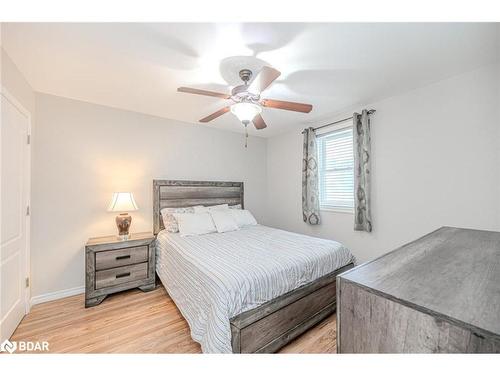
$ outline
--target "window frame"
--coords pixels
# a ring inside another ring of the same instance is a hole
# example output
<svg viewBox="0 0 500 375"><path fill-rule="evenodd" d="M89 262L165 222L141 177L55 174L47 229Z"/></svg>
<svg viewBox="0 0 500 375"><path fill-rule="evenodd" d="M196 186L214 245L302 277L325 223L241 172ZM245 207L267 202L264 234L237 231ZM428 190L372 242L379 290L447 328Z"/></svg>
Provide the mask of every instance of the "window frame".
<svg viewBox="0 0 500 375"><path fill-rule="evenodd" d="M322 194L321 190L322 186L322 175L323 167L321 162L324 158L319 155L322 148L318 143L317 151L318 151L317 157L318 159L318 186L320 201L320 211L334 212L339 213L354 214L354 184L353 187L353 207L345 207L322 204ZM349 128L353 128L352 120L349 119L342 122L333 126L326 130L321 131L316 133L317 142L321 142L320 139L338 131ZM354 172L354 165L353 167L353 174ZM353 162L354 160L354 154L353 156Z"/></svg>

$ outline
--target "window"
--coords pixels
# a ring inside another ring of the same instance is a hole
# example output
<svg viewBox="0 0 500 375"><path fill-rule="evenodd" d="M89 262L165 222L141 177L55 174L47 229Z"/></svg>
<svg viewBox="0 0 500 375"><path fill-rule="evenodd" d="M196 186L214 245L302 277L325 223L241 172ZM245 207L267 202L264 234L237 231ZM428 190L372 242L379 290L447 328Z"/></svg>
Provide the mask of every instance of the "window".
<svg viewBox="0 0 500 375"><path fill-rule="evenodd" d="M353 143L353 128L350 126L338 129L323 135L318 135L317 140L318 145L319 177L320 209L330 209L334 210L352 212L354 207L354 166Z"/></svg>

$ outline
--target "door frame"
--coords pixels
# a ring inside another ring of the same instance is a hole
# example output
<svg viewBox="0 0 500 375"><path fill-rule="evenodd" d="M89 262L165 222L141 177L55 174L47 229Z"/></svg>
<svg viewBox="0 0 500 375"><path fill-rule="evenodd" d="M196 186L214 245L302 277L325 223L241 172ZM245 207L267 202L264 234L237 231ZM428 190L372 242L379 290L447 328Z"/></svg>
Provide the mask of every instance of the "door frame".
<svg viewBox="0 0 500 375"><path fill-rule="evenodd" d="M30 208L29 215L25 215L25 232L26 239L25 254L25 271L24 278L28 277L30 281L29 287L24 287L24 293L25 315L29 313L31 306L30 302L31 292L31 284L32 286L30 269L31 259L31 232L30 230L31 216L31 144L33 143L32 128L32 117L31 112L24 107L16 98L16 97L9 92L4 85L0 85L0 95L2 96L18 109L28 120L28 127L27 131L30 138L30 144L28 145L26 153L27 157L27 165L25 173L26 189L26 206Z"/></svg>

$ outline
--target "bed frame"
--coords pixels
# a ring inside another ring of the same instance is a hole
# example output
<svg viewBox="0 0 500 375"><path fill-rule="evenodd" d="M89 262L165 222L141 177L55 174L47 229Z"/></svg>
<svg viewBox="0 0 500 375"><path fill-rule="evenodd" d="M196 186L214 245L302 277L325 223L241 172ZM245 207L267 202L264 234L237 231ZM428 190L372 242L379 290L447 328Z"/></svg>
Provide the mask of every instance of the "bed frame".
<svg viewBox="0 0 500 375"><path fill-rule="evenodd" d="M353 267L351 263L310 283L274 299L258 307L235 316L230 320L232 335L232 348L234 353L270 353L275 352L298 336L318 323L336 311L336 276ZM198 181L168 180L153 180L153 229L155 235L164 228L160 213L161 208L184 207L199 205L207 206L221 204L235 205L240 204L244 207L244 182Z"/></svg>

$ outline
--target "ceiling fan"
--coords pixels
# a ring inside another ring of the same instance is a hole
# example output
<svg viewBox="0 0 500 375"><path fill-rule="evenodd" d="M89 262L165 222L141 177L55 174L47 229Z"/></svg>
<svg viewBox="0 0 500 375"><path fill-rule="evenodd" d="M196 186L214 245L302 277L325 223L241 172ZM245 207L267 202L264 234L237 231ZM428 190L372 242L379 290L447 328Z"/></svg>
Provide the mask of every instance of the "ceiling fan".
<svg viewBox="0 0 500 375"><path fill-rule="evenodd" d="M210 115L199 120L203 123L209 122L230 111L246 126L251 122L255 125L256 129L263 129L267 127L265 122L261 115L262 107L274 108L305 113L309 113L312 109L312 105L300 103L270 99L261 98L261 94L265 89L271 85L273 81L279 77L281 73L277 70L268 66L264 66L251 82L253 74L250 69L244 69L239 72L239 76L242 80L243 84L233 88L231 94L227 94L185 87L179 87L176 91L186 93L217 97L232 100L234 103L223 108Z"/></svg>

